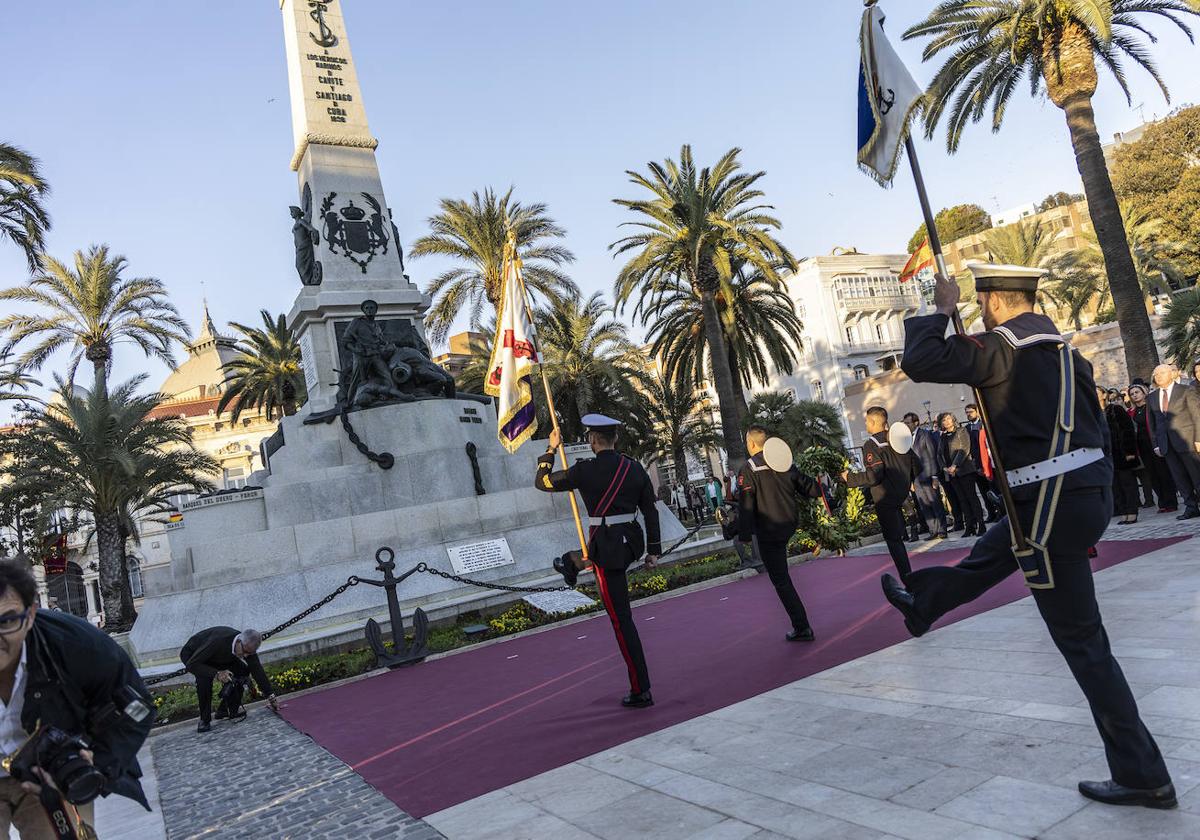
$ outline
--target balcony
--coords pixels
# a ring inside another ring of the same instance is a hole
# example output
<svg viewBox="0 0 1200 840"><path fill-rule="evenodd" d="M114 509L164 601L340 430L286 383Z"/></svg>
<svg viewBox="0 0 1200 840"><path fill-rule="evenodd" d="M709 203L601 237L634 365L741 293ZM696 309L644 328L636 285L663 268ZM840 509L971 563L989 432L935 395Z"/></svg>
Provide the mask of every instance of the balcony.
<svg viewBox="0 0 1200 840"><path fill-rule="evenodd" d="M877 295L869 297L845 298L837 302L844 313L888 312L892 311L918 308L920 304L920 297L916 291L910 294L899 294Z"/></svg>
<svg viewBox="0 0 1200 840"><path fill-rule="evenodd" d="M897 352L903 349L904 343L903 339L894 339L896 340L850 343L842 340L840 350L841 355L877 355Z"/></svg>

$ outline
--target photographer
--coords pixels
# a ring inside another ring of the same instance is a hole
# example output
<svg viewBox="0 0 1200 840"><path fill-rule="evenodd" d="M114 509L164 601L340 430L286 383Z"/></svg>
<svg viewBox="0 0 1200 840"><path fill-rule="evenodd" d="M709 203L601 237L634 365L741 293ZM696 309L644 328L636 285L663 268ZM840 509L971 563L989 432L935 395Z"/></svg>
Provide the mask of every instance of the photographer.
<svg viewBox="0 0 1200 840"><path fill-rule="evenodd" d="M180 659L187 670L195 676L200 716L197 732L211 731L212 686L214 678L222 684L217 719L242 720L246 714L244 710L239 713L243 693L251 675L273 710L278 708L274 692L257 654L263 638L257 630L247 629L240 632L230 627L219 626L203 630L191 637L181 650Z"/></svg>
<svg viewBox="0 0 1200 840"><path fill-rule="evenodd" d="M135 758L153 723L153 704L131 660L107 635L70 614L37 609L35 581L28 566L18 560L0 560L0 751L6 756L0 776L0 835L7 837L13 826L24 840L79 836L73 833L79 821L92 824L92 799L112 792L132 799L150 809L140 783L141 770ZM55 831L52 819L71 823L72 833Z"/></svg>

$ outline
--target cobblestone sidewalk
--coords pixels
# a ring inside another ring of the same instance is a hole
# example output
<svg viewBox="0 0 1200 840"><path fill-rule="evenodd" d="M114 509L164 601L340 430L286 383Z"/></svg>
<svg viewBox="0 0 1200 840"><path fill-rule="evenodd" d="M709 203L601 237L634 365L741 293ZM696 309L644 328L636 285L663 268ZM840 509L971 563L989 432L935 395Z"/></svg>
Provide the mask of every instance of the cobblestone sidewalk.
<svg viewBox="0 0 1200 840"><path fill-rule="evenodd" d="M246 838L306 840L360 838L431 840L444 836L429 825L406 814L362 780L352 770L266 709L258 709L242 724L216 723L212 732L202 736L189 727L151 738L162 814L169 840L200 838L207 840L242 840Z"/></svg>

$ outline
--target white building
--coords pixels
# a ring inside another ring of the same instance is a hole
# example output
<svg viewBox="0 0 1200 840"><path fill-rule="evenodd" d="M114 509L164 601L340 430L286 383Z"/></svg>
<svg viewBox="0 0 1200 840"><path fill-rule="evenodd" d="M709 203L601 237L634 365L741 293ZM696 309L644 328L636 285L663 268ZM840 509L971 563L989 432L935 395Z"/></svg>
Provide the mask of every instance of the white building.
<svg viewBox="0 0 1200 840"><path fill-rule="evenodd" d="M770 388L792 391L797 399L822 401L838 407L848 439L854 445L861 443L861 430L851 431L844 404L846 385L883 370L898 368L904 338L903 319L917 313L922 299L916 282L901 283L898 277L908 258L905 254L875 255L853 253L802 259L796 272L786 280L787 288L803 327L803 345L792 376L773 375Z"/></svg>
<svg viewBox="0 0 1200 840"><path fill-rule="evenodd" d="M990 217L993 228L1006 226L1036 215L1038 211L1037 205L1033 203L1028 203L990 215Z"/></svg>

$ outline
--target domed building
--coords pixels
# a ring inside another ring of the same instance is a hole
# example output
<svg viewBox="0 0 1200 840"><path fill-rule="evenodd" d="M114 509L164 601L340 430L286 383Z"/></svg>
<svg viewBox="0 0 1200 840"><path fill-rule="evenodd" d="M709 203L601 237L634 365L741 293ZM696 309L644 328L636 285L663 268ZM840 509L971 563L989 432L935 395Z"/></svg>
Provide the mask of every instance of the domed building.
<svg viewBox="0 0 1200 840"><path fill-rule="evenodd" d="M164 399L151 416L180 416L191 430L195 447L216 459L220 466L212 480L219 490L244 486L250 474L261 467L260 442L275 431L276 422L267 420L264 411L244 411L234 425L228 409L220 416L216 410L225 388L223 366L238 355L236 340L217 331L206 304L195 340L186 349L186 357L158 388ZM66 545L66 572L46 575L47 597L63 610L99 623L101 606L96 543L84 530L72 534ZM142 599L142 570L170 562L169 546L165 534L179 518L178 514L147 517L139 522L139 540L130 540L127 557L135 605ZM195 494L181 494L173 499L176 508L193 498Z"/></svg>

